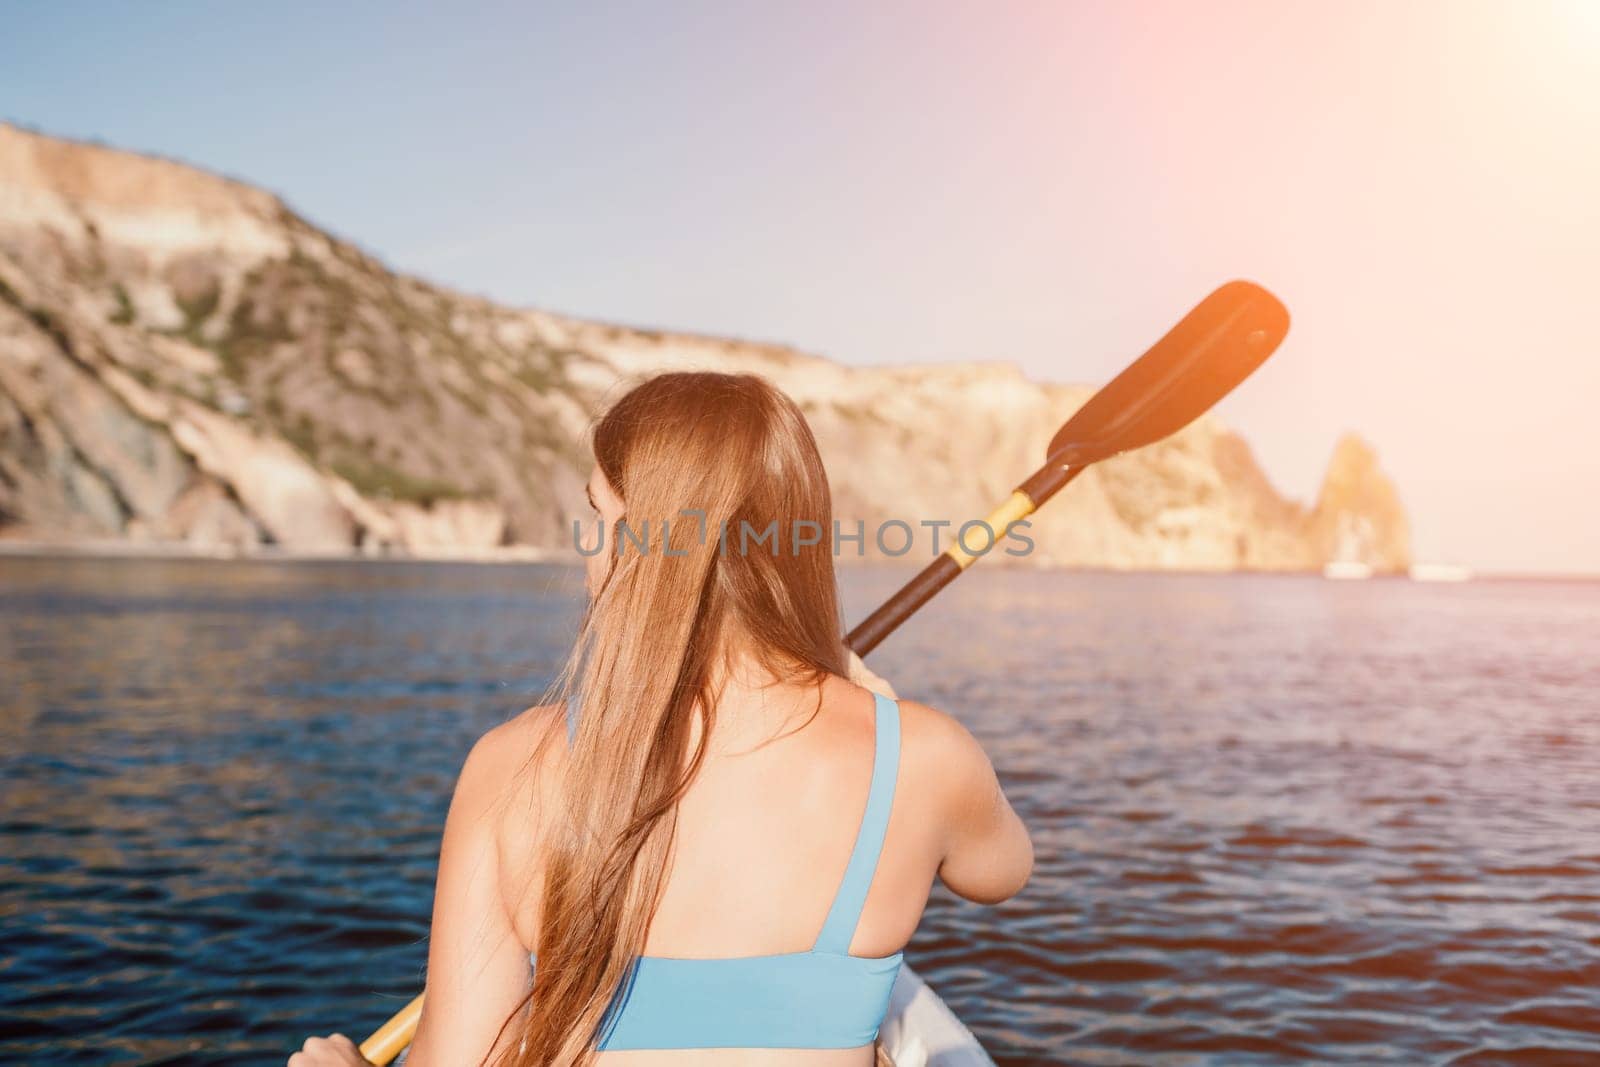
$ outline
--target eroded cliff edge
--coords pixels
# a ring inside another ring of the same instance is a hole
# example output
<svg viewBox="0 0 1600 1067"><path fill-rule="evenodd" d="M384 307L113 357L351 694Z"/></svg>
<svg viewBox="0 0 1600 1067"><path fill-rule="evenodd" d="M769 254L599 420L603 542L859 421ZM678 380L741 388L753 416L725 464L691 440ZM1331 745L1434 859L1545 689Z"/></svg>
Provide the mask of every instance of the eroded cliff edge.
<svg viewBox="0 0 1600 1067"><path fill-rule="evenodd" d="M199 551L452 556L559 553L569 550L571 519L582 514L588 420L623 380L652 370L679 367L751 371L770 378L802 404L820 440L842 522L962 520L982 515L1034 466L1053 431L1091 392L1085 387L1031 383L1008 365L848 368L783 347L632 329L500 306L392 272L356 248L306 223L269 193L177 163L52 138L0 124L0 541L171 546ZM1209 416L1170 440L1093 468L1034 522L1032 564L1128 568L1301 570L1341 557L1396 571L1409 563L1409 532L1398 494L1365 443L1340 442L1321 494L1309 509L1276 493L1239 437Z"/></svg>

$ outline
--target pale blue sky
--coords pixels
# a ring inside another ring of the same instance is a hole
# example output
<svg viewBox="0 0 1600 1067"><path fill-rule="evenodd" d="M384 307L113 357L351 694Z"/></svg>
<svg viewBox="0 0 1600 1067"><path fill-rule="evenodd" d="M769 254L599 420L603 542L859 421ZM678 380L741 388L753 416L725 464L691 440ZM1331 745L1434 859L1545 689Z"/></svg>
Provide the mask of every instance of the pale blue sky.
<svg viewBox="0 0 1600 1067"><path fill-rule="evenodd" d="M1284 491L1309 498L1337 434L1354 429L1375 442L1413 514L1419 555L1504 570L1600 571L1600 327L1591 311L1600 281L1600 7L1588 0L1184 3L748 4L423 5L19 4L0 5L0 116L54 133L172 156L257 183L400 269L502 300L624 322L780 341L850 363L1010 359L1036 379L1097 383L1111 376L1217 283L1246 276L1277 291L1296 319L1285 348L1222 408Z"/></svg>

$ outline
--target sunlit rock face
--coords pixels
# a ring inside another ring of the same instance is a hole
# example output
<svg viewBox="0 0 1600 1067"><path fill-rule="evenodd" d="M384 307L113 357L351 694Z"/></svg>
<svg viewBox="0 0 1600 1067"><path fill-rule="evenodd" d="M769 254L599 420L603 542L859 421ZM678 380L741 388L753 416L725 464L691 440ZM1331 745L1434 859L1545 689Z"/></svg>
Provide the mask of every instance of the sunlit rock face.
<svg viewBox="0 0 1600 1067"><path fill-rule="evenodd" d="M594 415L632 378L670 368L757 372L788 391L808 415L828 464L837 516L848 531L865 523L863 558L883 556L871 531L898 518L917 532L909 559L927 559L937 522L942 545L960 522L983 515L1040 462L1046 441L1093 390L1028 381L1009 365L848 368L783 347L625 328L497 305L392 272L354 247L312 227L268 193L182 165L0 126L0 539L47 543L167 546L206 552L458 556L569 555L589 464L586 435ZM1346 555L1389 570L1408 562L1405 514L1369 448L1342 442L1315 509L1283 499L1267 481L1244 442L1208 416L1170 440L1092 468L1031 523L1032 551L1011 564L1168 569L1312 569Z"/></svg>
<svg viewBox="0 0 1600 1067"><path fill-rule="evenodd" d="M1411 564L1409 523L1394 483L1380 469L1376 453L1368 443L1353 435L1345 435L1336 446L1314 508L1311 534L1316 552L1321 559L1363 563L1378 571L1399 572Z"/></svg>

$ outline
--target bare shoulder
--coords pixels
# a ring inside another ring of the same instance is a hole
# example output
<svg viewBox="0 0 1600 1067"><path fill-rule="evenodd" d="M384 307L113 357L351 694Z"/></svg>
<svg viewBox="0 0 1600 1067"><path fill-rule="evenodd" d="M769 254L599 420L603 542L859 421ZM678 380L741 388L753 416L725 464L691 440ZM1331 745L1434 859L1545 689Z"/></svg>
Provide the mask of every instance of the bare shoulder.
<svg viewBox="0 0 1600 1067"><path fill-rule="evenodd" d="M987 767L989 760L981 745L965 726L953 716L928 705L910 699L900 699L899 704L901 709L903 748L908 757L939 767L960 766L971 763Z"/></svg>
<svg viewBox="0 0 1600 1067"><path fill-rule="evenodd" d="M499 761L520 753L524 755L530 750L539 746L554 733L558 725L564 730L565 718L561 704L532 706L486 732L475 745L474 752L483 751L487 757Z"/></svg>
<svg viewBox="0 0 1600 1067"><path fill-rule="evenodd" d="M564 726L563 708L557 704L531 707L486 732L475 742L462 768L456 788L457 801L483 811L537 783L541 765L551 759L553 750L564 748L549 743Z"/></svg>
<svg viewBox="0 0 1600 1067"><path fill-rule="evenodd" d="M914 808L943 825L992 794L997 787L993 767L981 744L956 717L916 700L898 698L901 739L897 797L912 800ZM852 694L848 700L837 701L851 712L833 718L831 750L842 752L846 744L872 750L875 730L870 701L863 698L872 690L840 676L831 683ZM843 773L856 774L852 767Z"/></svg>
<svg viewBox="0 0 1600 1067"><path fill-rule="evenodd" d="M920 788L924 794L937 798L947 813L951 806L960 806L974 794L986 793L994 777L992 765L981 744L957 718L938 709L913 700L901 699L902 741L901 775Z"/></svg>

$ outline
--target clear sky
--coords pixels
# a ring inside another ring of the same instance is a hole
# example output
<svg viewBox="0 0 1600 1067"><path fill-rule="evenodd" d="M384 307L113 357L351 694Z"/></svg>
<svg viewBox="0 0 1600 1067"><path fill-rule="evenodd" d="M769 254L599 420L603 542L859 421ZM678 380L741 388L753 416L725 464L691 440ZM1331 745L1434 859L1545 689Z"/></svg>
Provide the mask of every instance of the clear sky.
<svg viewBox="0 0 1600 1067"><path fill-rule="evenodd" d="M508 302L633 323L784 342L849 363L1008 359L1036 379L1096 383L1113 375L1217 283L1245 276L1278 292L1295 318L1283 350L1220 408L1285 492L1309 499L1337 435L1353 429L1375 443L1412 513L1418 556L1511 571L1600 572L1600 0L1357 0L1103 3L903 3L464 5L19 4L0 6L0 116L50 132L168 155L258 183L400 269Z"/></svg>

